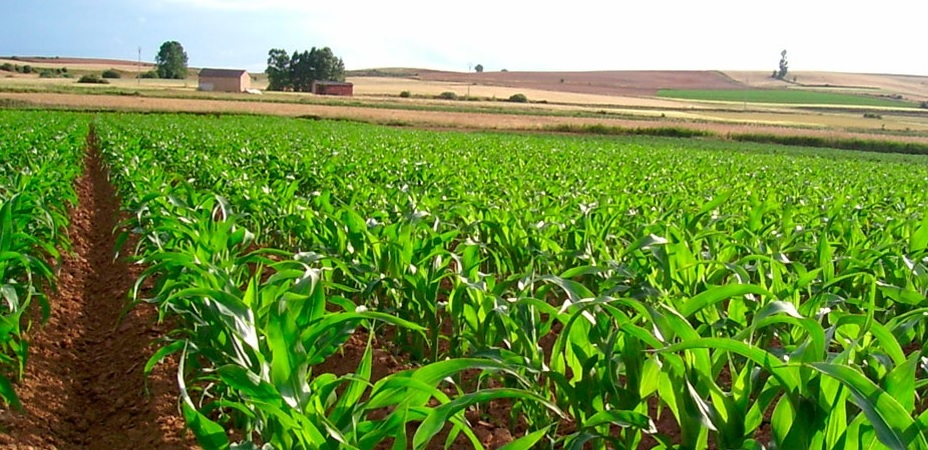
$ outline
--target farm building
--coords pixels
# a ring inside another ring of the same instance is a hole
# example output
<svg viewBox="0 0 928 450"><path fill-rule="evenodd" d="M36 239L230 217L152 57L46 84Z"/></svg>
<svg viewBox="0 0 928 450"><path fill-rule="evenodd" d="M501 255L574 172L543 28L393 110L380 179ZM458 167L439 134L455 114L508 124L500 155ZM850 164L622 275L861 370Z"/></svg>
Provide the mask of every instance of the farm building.
<svg viewBox="0 0 928 450"><path fill-rule="evenodd" d="M243 92L251 88L251 76L246 70L228 69L212 69L206 68L199 71L199 90L204 91L231 92Z"/></svg>
<svg viewBox="0 0 928 450"><path fill-rule="evenodd" d="M312 88L312 93L319 95L328 95L351 96L353 95L353 83L334 81L313 81Z"/></svg>

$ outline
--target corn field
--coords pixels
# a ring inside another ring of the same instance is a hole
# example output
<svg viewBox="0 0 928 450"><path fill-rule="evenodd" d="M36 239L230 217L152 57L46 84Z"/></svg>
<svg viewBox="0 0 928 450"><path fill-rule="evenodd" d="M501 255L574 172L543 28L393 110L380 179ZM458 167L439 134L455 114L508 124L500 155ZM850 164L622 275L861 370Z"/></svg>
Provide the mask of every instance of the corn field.
<svg viewBox="0 0 928 450"><path fill-rule="evenodd" d="M148 372L170 354L178 359L179 406L203 448L331 449L442 448L456 442L483 449L475 423L490 421L511 431L513 438L504 448L629 449L928 449L928 363L924 349L928 308L928 158L656 138L600 138L399 130L361 124L274 118L104 114L93 117L94 137L128 217L114 239L145 268L128 298L134 304L151 303L174 328L145 366ZM23 173L37 165L70 171L54 178L62 204L47 214L60 220L67 183L81 167L71 152L43 164L75 129L62 125L32 136L45 150L31 153L0 143L7 173ZM346 342L361 337L368 344L353 373L338 376L319 368L327 360L341 357ZM50 271L2 265L5 300L30 297L22 281ZM403 369L375 378L374 351L390 351L405 362ZM0 134L34 125L38 116L9 113ZM0 191L14 230L33 225L16 215L15 195ZM24 251L67 243L50 230ZM4 351L18 356L16 329ZM505 414L491 413L490 405L504 405Z"/></svg>
<svg viewBox="0 0 928 450"><path fill-rule="evenodd" d="M72 183L81 172L82 141L87 136L87 125L78 121L75 115L45 113L24 115L0 111L0 301L0 399L15 408L22 409L13 383L22 377L28 360L28 342L24 337L36 319L40 322L47 320L50 307L47 294L54 289L57 266L61 258L61 252L69 250L70 242L65 232L68 224L68 209L77 202ZM29 312L33 303L39 308L37 315Z"/></svg>

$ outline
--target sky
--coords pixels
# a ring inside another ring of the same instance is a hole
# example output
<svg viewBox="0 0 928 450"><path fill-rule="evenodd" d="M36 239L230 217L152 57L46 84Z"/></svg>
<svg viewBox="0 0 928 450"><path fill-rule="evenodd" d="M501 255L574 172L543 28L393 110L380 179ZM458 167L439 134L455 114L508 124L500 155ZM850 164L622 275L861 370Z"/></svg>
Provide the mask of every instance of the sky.
<svg viewBox="0 0 928 450"><path fill-rule="evenodd" d="M671 70L776 70L781 51L787 49L791 71L810 70L928 75L924 29L928 3L923 0L884 0L877 2L818 0L735 1L731 0L545 1L469 0L461 3L436 0L352 1L262 0L0 0L0 55L89 57L137 60L140 46L143 60L152 61L164 41L178 40L187 51L191 67L241 68L260 72L265 68L268 49L281 48L291 51L328 46L345 61L346 68L409 67L464 71L479 63L488 71Z"/></svg>

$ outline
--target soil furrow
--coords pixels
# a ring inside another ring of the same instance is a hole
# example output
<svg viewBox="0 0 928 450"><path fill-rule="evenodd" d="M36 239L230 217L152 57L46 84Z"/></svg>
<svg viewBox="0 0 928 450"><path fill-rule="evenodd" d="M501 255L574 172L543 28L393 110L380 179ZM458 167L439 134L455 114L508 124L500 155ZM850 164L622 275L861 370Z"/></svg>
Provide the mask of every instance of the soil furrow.
<svg viewBox="0 0 928 450"><path fill-rule="evenodd" d="M65 257L58 279L58 292L51 297L52 311L50 319L44 326L34 326L30 334L30 354L25 377L18 390L26 411L22 413L4 413L0 420L6 434L0 433L0 448L115 449L186 449L194 447L183 430L183 421L176 407L177 391L172 364L161 364L149 380L150 395L145 392L144 364L155 349L154 342L163 332L154 322L156 312L150 307L136 308L120 321L121 312L140 267L114 259L114 231L119 219L119 200L107 177L92 135L88 139L84 174L77 182L79 203L71 212L69 234L73 243L73 252Z"/></svg>

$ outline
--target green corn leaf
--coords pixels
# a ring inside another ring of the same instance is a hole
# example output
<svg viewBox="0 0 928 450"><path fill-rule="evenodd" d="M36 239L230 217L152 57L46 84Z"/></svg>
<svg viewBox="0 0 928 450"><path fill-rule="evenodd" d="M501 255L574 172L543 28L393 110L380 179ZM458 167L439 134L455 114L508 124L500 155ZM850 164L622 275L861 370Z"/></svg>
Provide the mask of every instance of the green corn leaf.
<svg viewBox="0 0 928 450"><path fill-rule="evenodd" d="M739 296L750 294L765 296L772 296L769 292L761 287L749 284L733 284L713 288L687 300L680 312L683 316L688 318L702 309L726 299Z"/></svg>
<svg viewBox="0 0 928 450"><path fill-rule="evenodd" d="M925 295L913 290L878 282L877 285L881 293L896 302L902 304L912 306L924 306L928 299Z"/></svg>
<svg viewBox="0 0 928 450"><path fill-rule="evenodd" d="M148 378L155 366L159 364L166 356L176 353L182 350L187 343L184 341L178 340L171 343L160 348L149 358L144 367L143 372L146 378L146 391L148 388Z"/></svg>
<svg viewBox="0 0 928 450"><path fill-rule="evenodd" d="M374 335L370 335L369 339L360 363L356 371L355 376L349 383L340 397L329 416L333 423L340 426L344 425L343 421L347 421L349 414L361 400L368 386L371 375L372 361L372 348L371 341Z"/></svg>
<svg viewBox="0 0 928 450"><path fill-rule="evenodd" d="M18 411L25 411L16 393L12 383L7 377L0 375L0 397L2 397L3 401Z"/></svg>
<svg viewBox="0 0 928 450"><path fill-rule="evenodd" d="M791 391L798 391L800 384L798 376L799 366L789 365L781 361L774 355L753 345L731 339L719 338L696 338L657 350L660 353L678 352L682 350L705 348L719 349L733 352L751 360L768 371L781 382L784 387Z"/></svg>
<svg viewBox="0 0 928 450"><path fill-rule="evenodd" d="M213 449L222 450L230 448L230 443L223 427L207 418L186 402L182 402L182 409L187 425L196 437L198 443L205 449Z"/></svg>
<svg viewBox="0 0 928 450"><path fill-rule="evenodd" d="M928 215L924 215L921 222L916 226L914 231L911 233L909 241L909 253L914 254L924 251L928 245Z"/></svg>
<svg viewBox="0 0 928 450"><path fill-rule="evenodd" d="M445 425L453 415L472 405L483 403L502 398L512 398L536 402L554 411L559 411L557 407L538 395L524 390L503 388L494 388L463 395L432 410L418 428L413 438L413 447L417 449L423 448Z"/></svg>
<svg viewBox="0 0 928 450"><path fill-rule="evenodd" d="M551 426L548 426L516 439L498 448L498 450L529 450L535 447L538 442L545 437Z"/></svg>
<svg viewBox="0 0 928 450"><path fill-rule="evenodd" d="M858 406L864 413L873 426L880 441L889 448L896 450L900 450L912 448L928 448L928 444L923 434L907 411L891 396L861 374L849 367L828 363L812 363L810 366L826 375L835 378L848 387Z"/></svg>
<svg viewBox="0 0 928 450"><path fill-rule="evenodd" d="M595 414L582 423L584 427L595 427L606 424L614 425L622 427L628 427L640 429L646 433L652 434L657 432L656 426L648 416L634 411L618 410L612 410L608 411L602 411Z"/></svg>
<svg viewBox="0 0 928 450"><path fill-rule="evenodd" d="M904 410L911 411L915 410L916 382L916 371L918 367L920 357L920 353L914 353L905 362L895 367L886 377L884 381L884 387L887 394L898 401Z"/></svg>
<svg viewBox="0 0 928 450"><path fill-rule="evenodd" d="M868 332L879 340L881 351L885 352L893 360L894 364L902 364L906 359L905 355L895 336L883 325L877 322L871 321L865 316L847 314L840 317L834 324L834 328L837 329L847 324L859 325L861 338Z"/></svg>

